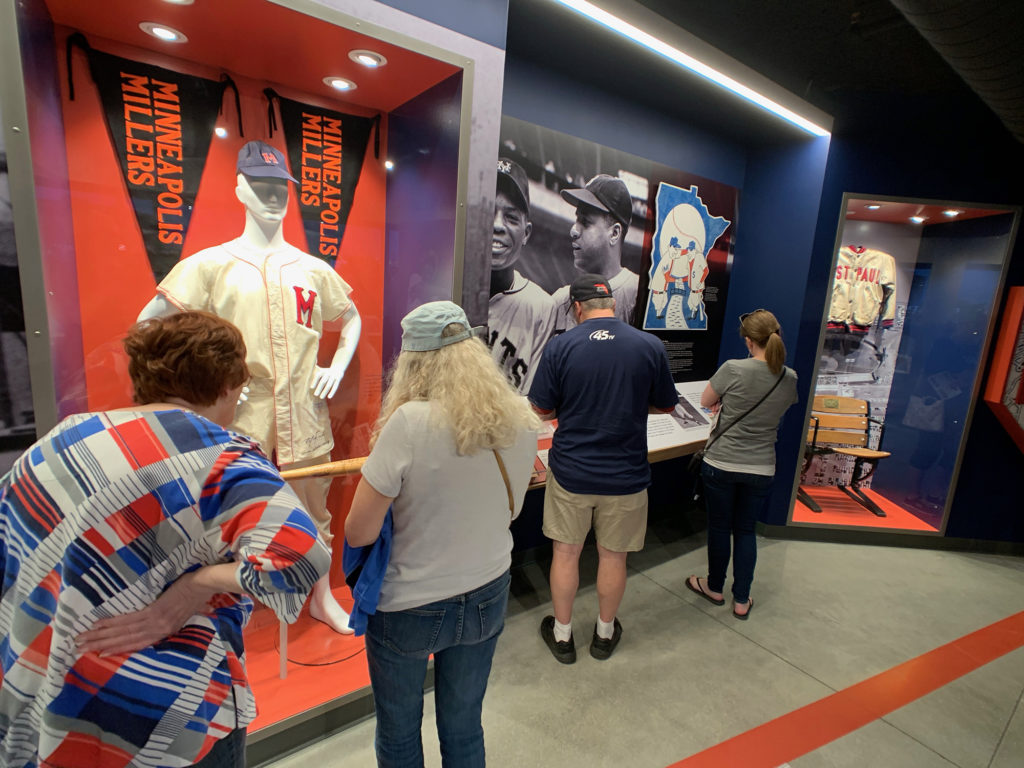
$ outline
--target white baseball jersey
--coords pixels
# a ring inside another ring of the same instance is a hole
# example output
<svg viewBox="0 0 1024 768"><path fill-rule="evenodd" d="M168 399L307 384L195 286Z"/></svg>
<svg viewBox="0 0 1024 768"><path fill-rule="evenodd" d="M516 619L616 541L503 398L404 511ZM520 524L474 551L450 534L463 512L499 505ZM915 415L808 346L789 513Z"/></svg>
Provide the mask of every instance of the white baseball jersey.
<svg viewBox="0 0 1024 768"><path fill-rule="evenodd" d="M493 358L511 383L523 394L528 393L545 344L552 333L555 321L555 303L551 296L533 282L514 270L512 285L508 290L494 295L489 302L487 342Z"/></svg>
<svg viewBox="0 0 1024 768"><path fill-rule="evenodd" d="M894 258L886 252L861 246L845 246L839 249L828 322L830 328L847 328L851 331L865 333L881 318L883 327L892 327L895 315L895 295L896 271Z"/></svg>
<svg viewBox="0 0 1024 768"><path fill-rule="evenodd" d="M611 288L613 297L616 301L615 316L628 324L631 323L632 316L638 293L638 275L622 267L619 273L608 281ZM571 311L566 311L569 301L569 285L560 287L552 296L556 305L556 315L555 332L562 332L576 326L576 322Z"/></svg>
<svg viewBox="0 0 1024 768"><path fill-rule="evenodd" d="M324 322L338 321L351 305L349 286L328 264L288 244L272 251L257 251L240 238L196 253L178 263L158 286L158 292L179 309L209 311L234 323L241 331L247 347L247 363L251 376L248 399L240 404L231 428L258 440L269 456L276 450L276 461L283 465L328 454L334 444L325 400L314 396L310 389L315 373L319 342Z"/></svg>

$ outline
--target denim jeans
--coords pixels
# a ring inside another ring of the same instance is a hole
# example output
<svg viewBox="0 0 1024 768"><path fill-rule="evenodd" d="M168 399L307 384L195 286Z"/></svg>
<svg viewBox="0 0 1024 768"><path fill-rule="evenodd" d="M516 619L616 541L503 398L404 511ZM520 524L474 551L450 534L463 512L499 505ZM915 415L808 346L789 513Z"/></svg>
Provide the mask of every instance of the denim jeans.
<svg viewBox="0 0 1024 768"><path fill-rule="evenodd" d="M205 757L197 763L193 764L193 768L245 768L246 763L245 754L246 728L237 728L225 737L219 740Z"/></svg>
<svg viewBox="0 0 1024 768"><path fill-rule="evenodd" d="M731 551L733 560L733 599L739 603L746 603L749 597L756 561L756 547L755 528L759 513L764 509L775 477L722 470L705 463L701 469L708 520L708 588L714 592L723 592Z"/></svg>
<svg viewBox="0 0 1024 768"><path fill-rule="evenodd" d="M482 768L485 764L484 736L481 721L482 705L498 636L503 629L511 575L506 571L502 576L470 592L403 611L377 613L369 617L366 638L366 649L377 720L375 743L378 765L384 768L418 768L424 765L421 736L424 680L429 656L434 655L436 721L443 768Z"/></svg>

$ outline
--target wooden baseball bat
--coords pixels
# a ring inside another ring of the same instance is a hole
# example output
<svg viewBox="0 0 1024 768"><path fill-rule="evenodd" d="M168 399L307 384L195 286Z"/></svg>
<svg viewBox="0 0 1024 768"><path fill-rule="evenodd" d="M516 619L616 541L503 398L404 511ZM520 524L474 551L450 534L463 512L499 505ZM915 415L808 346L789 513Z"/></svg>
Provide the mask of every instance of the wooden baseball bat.
<svg viewBox="0 0 1024 768"><path fill-rule="evenodd" d="M358 474L368 457L355 458L319 464L300 468L281 471L281 476L286 480L306 478Z"/></svg>

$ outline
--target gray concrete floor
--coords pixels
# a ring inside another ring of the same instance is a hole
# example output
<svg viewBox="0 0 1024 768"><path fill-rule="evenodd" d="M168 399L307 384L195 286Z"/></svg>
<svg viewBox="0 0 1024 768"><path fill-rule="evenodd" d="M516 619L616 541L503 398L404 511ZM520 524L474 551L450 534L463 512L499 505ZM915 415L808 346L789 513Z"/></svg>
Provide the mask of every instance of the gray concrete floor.
<svg viewBox="0 0 1024 768"><path fill-rule="evenodd" d="M625 633L613 658L599 663L586 653L598 606L593 585L596 557L591 547L585 552L574 622L579 661L571 667L555 663L538 635L539 622L550 610L544 561L515 568L507 627L498 644L483 715L489 765L524 766L661 768L1024 609L1024 558L911 549L761 539L753 596L757 607L748 622L734 620L728 604L720 609L685 590L685 576L707 571L702 535L662 542L654 531L644 552L631 556L629 586L619 615ZM838 768L872 766L887 768L1022 768L1024 758L1024 648L1020 648L866 726L788 763L793 768ZM371 718L272 763L276 768L372 766L374 722ZM430 694L425 700L423 736L427 767L441 766Z"/></svg>

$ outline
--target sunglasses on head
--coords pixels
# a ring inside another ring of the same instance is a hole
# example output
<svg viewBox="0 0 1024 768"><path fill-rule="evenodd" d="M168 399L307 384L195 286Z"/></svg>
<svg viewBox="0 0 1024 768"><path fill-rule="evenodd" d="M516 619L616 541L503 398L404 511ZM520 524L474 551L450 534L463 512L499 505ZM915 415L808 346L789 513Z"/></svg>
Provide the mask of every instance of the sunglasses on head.
<svg viewBox="0 0 1024 768"><path fill-rule="evenodd" d="M739 321L742 323L749 317L756 313L761 312L768 311L762 308L754 310L750 312L744 313L739 316Z"/></svg>

